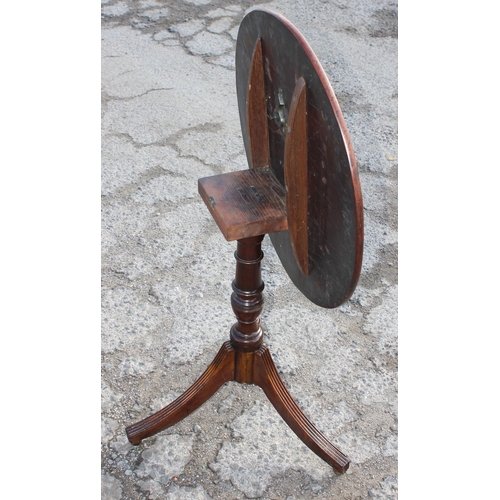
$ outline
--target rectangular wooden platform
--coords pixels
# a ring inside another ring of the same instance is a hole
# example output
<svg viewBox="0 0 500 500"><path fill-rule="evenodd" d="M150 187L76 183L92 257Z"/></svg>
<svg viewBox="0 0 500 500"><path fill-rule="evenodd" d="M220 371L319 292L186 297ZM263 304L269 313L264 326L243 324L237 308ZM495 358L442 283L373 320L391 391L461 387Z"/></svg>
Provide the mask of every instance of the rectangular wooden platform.
<svg viewBox="0 0 500 500"><path fill-rule="evenodd" d="M263 167L228 173L198 179L198 189L200 194L221 231L227 241L232 241L259 235L282 231L288 229L286 206L286 195L283 187L268 167Z"/></svg>

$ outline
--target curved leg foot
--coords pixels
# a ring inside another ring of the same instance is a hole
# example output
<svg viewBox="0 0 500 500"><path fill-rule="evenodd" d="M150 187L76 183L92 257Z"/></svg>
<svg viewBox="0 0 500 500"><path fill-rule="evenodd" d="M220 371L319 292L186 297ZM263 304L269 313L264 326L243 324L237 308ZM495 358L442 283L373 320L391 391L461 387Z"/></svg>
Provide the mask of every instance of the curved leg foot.
<svg viewBox="0 0 500 500"><path fill-rule="evenodd" d="M334 468L337 473L344 473L349 467L349 459L331 443L325 437L309 420L295 402L283 382L277 371L269 350L266 346L262 346L255 354L254 365L254 384L261 387L270 401L284 420L302 441L314 452Z"/></svg>
<svg viewBox="0 0 500 500"><path fill-rule="evenodd" d="M235 353L229 341L223 344L216 357L198 380L184 393L171 403L161 410L145 419L127 427L126 430L127 436L131 444L136 445L140 444L142 440L155 434L177 423L198 408L205 402L226 382L234 380Z"/></svg>

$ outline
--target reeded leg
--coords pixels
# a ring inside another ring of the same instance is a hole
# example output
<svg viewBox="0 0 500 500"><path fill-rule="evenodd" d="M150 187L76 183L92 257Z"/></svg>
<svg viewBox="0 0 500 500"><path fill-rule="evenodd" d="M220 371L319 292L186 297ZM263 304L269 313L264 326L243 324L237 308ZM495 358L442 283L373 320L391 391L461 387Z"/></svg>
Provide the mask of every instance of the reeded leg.
<svg viewBox="0 0 500 500"><path fill-rule="evenodd" d="M315 453L333 467L336 472L343 473L348 469L350 463L348 458L332 444L325 437L309 420L295 402L284 384L275 366L269 350L266 346L263 346L254 353L254 384L261 387L270 401L287 424L304 443Z"/></svg>
<svg viewBox="0 0 500 500"><path fill-rule="evenodd" d="M226 382L234 380L235 362L235 352L229 341L223 344L216 357L198 380L184 393L171 403L161 410L143 420L131 425L126 428L127 436L131 444L136 445L140 444L142 440L155 434L175 424L193 412L204 403Z"/></svg>
<svg viewBox="0 0 500 500"><path fill-rule="evenodd" d="M325 437L309 420L295 402L283 382L278 373L268 348L262 344L263 336L260 320L260 316L263 306L262 292L264 287L261 277L260 263L262 259L261 244L263 235L239 240L235 255L237 263L231 303L237 319L230 332L230 341L224 343L216 357L204 373L185 393L163 409L147 418L130 426L126 430L129 441L135 445L140 444L143 439L154 435L178 422L190 414L204 403L226 382L234 380L241 383L254 384L261 387L270 401L288 425L305 444L339 473L345 472L349 466L349 459L332 444Z"/></svg>

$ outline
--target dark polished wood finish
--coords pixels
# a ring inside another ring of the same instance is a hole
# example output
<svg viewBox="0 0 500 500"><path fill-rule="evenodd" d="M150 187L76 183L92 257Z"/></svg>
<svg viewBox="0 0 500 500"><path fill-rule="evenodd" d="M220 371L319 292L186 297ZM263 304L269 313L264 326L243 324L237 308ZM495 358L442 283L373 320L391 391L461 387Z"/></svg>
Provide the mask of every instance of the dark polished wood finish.
<svg viewBox="0 0 500 500"><path fill-rule="evenodd" d="M292 24L280 15L266 10L254 10L244 18L239 30L236 52L237 90L241 124L250 169L199 179L198 191L227 241L237 240L235 278L232 284L231 304L237 321L230 330L230 340L224 343L216 357L199 379L182 395L163 409L126 429L129 440L134 445L176 423L197 409L228 381L259 385L288 425L305 444L339 473L346 472L350 461L310 421L296 404L279 375L268 348L264 344L260 317L264 304L264 283L261 276L262 241L265 234L269 234L282 263L295 285L313 302L324 307L336 307L349 298L357 283L361 267L363 244L363 210L359 179L351 143L335 95L319 62L304 38Z"/></svg>
<svg viewBox="0 0 500 500"><path fill-rule="evenodd" d="M205 402L226 382L233 380L234 376L234 351L229 341L223 344L216 357L202 375L190 388L174 401L161 410L145 419L127 427L126 432L130 443L134 445L139 445L143 439L154 435L164 430L180 421L197 409Z"/></svg>
<svg viewBox="0 0 500 500"><path fill-rule="evenodd" d="M261 261L263 257L261 246L263 234L255 237L238 240L235 258L237 262L235 279L232 284L233 292L231 296L231 305L238 321L231 329L230 334L231 342L238 352L253 352L262 345L263 334L260 322L260 315L262 311L264 300L262 292L264 288L264 284L261 278Z"/></svg>
<svg viewBox="0 0 500 500"><path fill-rule="evenodd" d="M337 473L343 473L349 468L350 460L324 436L305 415L293 399L283 382L276 368L268 348L264 346L255 353L254 366L254 383L262 388L266 395L280 415L295 433L310 449L334 468Z"/></svg>
<svg viewBox="0 0 500 500"><path fill-rule="evenodd" d="M185 393L160 411L128 427L126 431L129 441L136 446L143 440L177 423L202 405L226 382L234 380L241 383L254 384L262 388L271 403L297 436L314 452L332 466L337 473L344 473L349 468L349 459L329 441L309 420L293 399L279 375L268 348L263 343L263 332L260 319L264 301L263 296L264 283L261 278L261 261L263 257L261 246L263 235L238 240L235 254L236 269L231 302L237 321L230 330L230 341L224 343L216 357L203 374Z"/></svg>
<svg viewBox="0 0 500 500"><path fill-rule="evenodd" d="M308 181L307 236L309 274L304 273L304 252L295 253L292 244L292 233L285 231L273 233L269 236L286 271L297 288L313 302L323 307L337 307L350 298L357 284L362 264L363 238L363 207L360 182L352 144L338 103L327 76L309 44L293 24L278 13L259 8L251 12L243 19L239 29L236 50L236 84L241 126L248 161L251 166L251 131L255 118L248 107L250 74L257 40L261 44L267 118L269 154L269 166L280 183L285 187L285 146L293 96L298 80L302 77L306 85L307 155Z"/></svg>

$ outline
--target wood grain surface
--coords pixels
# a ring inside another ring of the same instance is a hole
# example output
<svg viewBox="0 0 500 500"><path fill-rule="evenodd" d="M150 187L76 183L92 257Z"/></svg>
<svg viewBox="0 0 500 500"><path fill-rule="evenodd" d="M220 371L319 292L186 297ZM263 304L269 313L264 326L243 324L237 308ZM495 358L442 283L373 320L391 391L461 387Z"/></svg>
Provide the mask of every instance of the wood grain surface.
<svg viewBox="0 0 500 500"><path fill-rule="evenodd" d="M262 53L262 44L259 38L255 45L252 58L250 75L248 87L247 116L252 118L247 120L249 127L248 131L249 135L250 157L250 164L252 168L256 168L269 165L269 146L268 142L269 138L267 123L267 119L265 99L264 72Z"/></svg>
<svg viewBox="0 0 500 500"><path fill-rule="evenodd" d="M299 290L314 303L324 307L337 307L347 300L355 289L361 269L363 248L363 207L360 183L353 149L340 108L326 74L307 41L292 23L279 14L263 9L251 11L243 20L239 28L236 52L236 84L241 126L249 166L253 165L252 160L251 131L255 120L261 120L250 111L258 105L247 106L249 88L256 44L260 40L264 73L265 101L269 139L269 166L280 183L285 187L285 146L293 93L300 78L304 79L306 92L307 164L307 249L309 273L304 273L303 259L294 252L290 230L270 234L271 240L286 271Z"/></svg>
<svg viewBox="0 0 500 500"><path fill-rule="evenodd" d="M199 179L198 184L198 189L201 196L225 238L229 241L286 230L288 226L285 201L285 192L283 186L279 183L271 170L265 166L261 168L227 173Z"/></svg>
<svg viewBox="0 0 500 500"><path fill-rule="evenodd" d="M286 135L284 157L284 175L290 240L295 258L300 269L305 276L309 276L308 219L308 178L306 96L306 83L301 76L297 82L293 93Z"/></svg>

